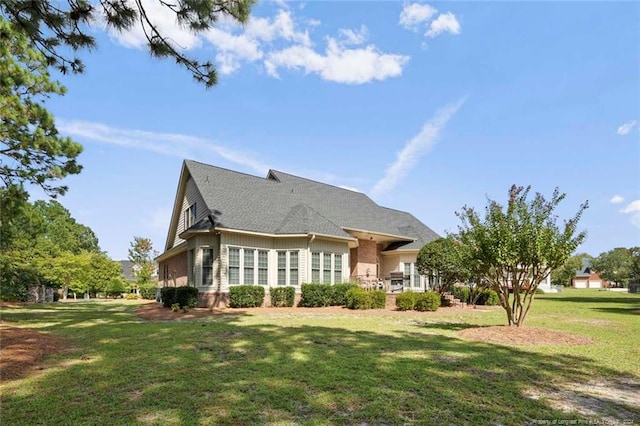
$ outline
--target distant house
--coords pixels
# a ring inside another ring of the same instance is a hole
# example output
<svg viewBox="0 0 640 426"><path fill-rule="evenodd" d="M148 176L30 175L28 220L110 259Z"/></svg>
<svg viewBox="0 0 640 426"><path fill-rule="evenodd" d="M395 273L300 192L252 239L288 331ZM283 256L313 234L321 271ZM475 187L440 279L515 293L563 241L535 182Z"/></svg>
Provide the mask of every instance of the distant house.
<svg viewBox="0 0 640 426"><path fill-rule="evenodd" d="M590 264L589 259L583 257L582 262L583 265L581 269L575 271L575 275L571 282L572 287L577 288L608 288L611 284L607 281L602 279L598 273L592 270Z"/></svg>
<svg viewBox="0 0 640 426"><path fill-rule="evenodd" d="M122 267L123 273L125 279L128 283L132 284L136 282L136 279L134 267L134 263L128 260L120 260L119 263L120 263Z"/></svg>
<svg viewBox="0 0 640 426"><path fill-rule="evenodd" d="M427 243L440 236L409 213L380 206L364 194L281 172L272 170L263 178L188 160L183 163L164 252L157 258L160 284L166 286L192 285L199 288L202 304L215 305L226 303L230 286L248 284L264 286L267 293L270 287L293 286L298 294L302 283L322 283L333 284L348 281L358 281L362 283L389 283L392 272L399 273L405 288L421 292L429 287L428 278L419 275L415 264L418 251Z"/></svg>

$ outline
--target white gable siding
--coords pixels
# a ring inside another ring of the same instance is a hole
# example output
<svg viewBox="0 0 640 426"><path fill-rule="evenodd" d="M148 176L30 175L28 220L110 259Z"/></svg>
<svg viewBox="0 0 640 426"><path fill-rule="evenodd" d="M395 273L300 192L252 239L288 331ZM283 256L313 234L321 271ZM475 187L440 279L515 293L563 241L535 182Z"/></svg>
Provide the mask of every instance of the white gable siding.
<svg viewBox="0 0 640 426"><path fill-rule="evenodd" d="M185 230L184 211L190 206L196 203L196 222L197 222L207 216L209 212L205 202L193 179L190 177L186 184L184 195L182 201L176 226L177 226L173 247L185 241L177 236Z"/></svg>

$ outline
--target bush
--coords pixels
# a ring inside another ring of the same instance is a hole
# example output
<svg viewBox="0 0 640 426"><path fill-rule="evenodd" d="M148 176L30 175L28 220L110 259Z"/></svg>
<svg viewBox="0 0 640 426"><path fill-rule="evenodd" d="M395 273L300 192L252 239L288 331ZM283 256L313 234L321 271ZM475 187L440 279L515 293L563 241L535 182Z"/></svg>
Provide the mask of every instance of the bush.
<svg viewBox="0 0 640 426"><path fill-rule="evenodd" d="M494 290L486 289L480 293L477 303L479 305L495 306L500 304L499 296Z"/></svg>
<svg viewBox="0 0 640 426"><path fill-rule="evenodd" d="M384 309L386 305L386 291L382 290L374 290L367 292L370 294L371 300L371 307L374 309Z"/></svg>
<svg viewBox="0 0 640 426"><path fill-rule="evenodd" d="M334 291L332 286L328 284L302 284L301 289L301 295L300 306L307 307L323 307L330 306L333 298Z"/></svg>
<svg viewBox="0 0 640 426"><path fill-rule="evenodd" d="M415 309L418 311L435 311L441 306L441 301L440 294L435 292L426 292L417 294L415 305Z"/></svg>
<svg viewBox="0 0 640 426"><path fill-rule="evenodd" d="M346 307L350 309L370 309L372 306L372 301L370 296L368 292L360 288L355 287L348 290L345 295Z"/></svg>
<svg viewBox="0 0 640 426"><path fill-rule="evenodd" d="M140 296L144 299L150 300L154 300L156 298L157 288L158 288L156 284L157 283L149 282L140 285L139 290Z"/></svg>
<svg viewBox="0 0 640 426"><path fill-rule="evenodd" d="M342 306L346 305L346 300L345 296L347 291L353 288L357 288L359 286L356 284L347 282L345 283L339 283L332 286L330 305L333 306Z"/></svg>
<svg viewBox="0 0 640 426"><path fill-rule="evenodd" d="M53 292L53 302L58 302L60 298L60 294L59 294L57 289L54 289Z"/></svg>
<svg viewBox="0 0 640 426"><path fill-rule="evenodd" d="M366 291L356 286L349 289L345 294L346 307L350 309L384 309L386 302L386 292L383 290Z"/></svg>
<svg viewBox="0 0 640 426"><path fill-rule="evenodd" d="M123 279L119 277L113 277L107 284L105 288L105 293L107 297L112 297L116 298L121 297L123 293L127 292L127 286Z"/></svg>
<svg viewBox="0 0 640 426"><path fill-rule="evenodd" d="M455 298L459 299L461 302L465 303L469 303L470 301L471 291L469 287L465 286L456 286L454 287L453 288L453 292L452 292Z"/></svg>
<svg viewBox="0 0 640 426"><path fill-rule="evenodd" d="M233 308L238 308L259 307L262 305L265 295L265 291L264 287L255 285L235 285L230 287L229 296L230 306Z"/></svg>
<svg viewBox="0 0 640 426"><path fill-rule="evenodd" d="M164 308L171 308L172 306L175 302L175 294L177 287L163 287L160 292L162 304Z"/></svg>
<svg viewBox="0 0 640 426"><path fill-rule="evenodd" d="M294 305L295 293L295 287L275 287L277 288L270 287L270 294L271 306L276 307L291 307Z"/></svg>
<svg viewBox="0 0 640 426"><path fill-rule="evenodd" d="M184 286L180 287L176 287L174 303L178 303L181 309L185 307L191 308L195 308L198 304L198 296L199 292L196 287Z"/></svg>
<svg viewBox="0 0 640 426"><path fill-rule="evenodd" d="M401 293L396 296L396 306L398 310L404 311L413 310L415 307L418 293L413 292L409 291Z"/></svg>
<svg viewBox="0 0 640 426"><path fill-rule="evenodd" d="M138 295L132 293L128 293L125 298L127 300L136 300L138 299Z"/></svg>

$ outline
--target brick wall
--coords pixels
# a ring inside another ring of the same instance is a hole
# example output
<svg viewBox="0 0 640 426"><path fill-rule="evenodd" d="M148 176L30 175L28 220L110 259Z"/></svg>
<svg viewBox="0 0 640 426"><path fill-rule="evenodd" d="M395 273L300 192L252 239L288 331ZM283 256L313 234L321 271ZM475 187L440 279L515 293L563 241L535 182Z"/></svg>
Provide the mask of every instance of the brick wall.
<svg viewBox="0 0 640 426"><path fill-rule="evenodd" d="M187 285L188 279L188 274L187 276L188 269L187 252L185 251L174 256L159 263L159 277L160 285L175 286L183 286ZM165 276L165 270L168 270L168 276Z"/></svg>
<svg viewBox="0 0 640 426"><path fill-rule="evenodd" d="M376 274L377 256L378 249L377 246L376 241L359 239L357 248L351 249L350 253L351 271L352 280L356 277L365 277L367 274L367 270L369 270L369 276L374 278Z"/></svg>

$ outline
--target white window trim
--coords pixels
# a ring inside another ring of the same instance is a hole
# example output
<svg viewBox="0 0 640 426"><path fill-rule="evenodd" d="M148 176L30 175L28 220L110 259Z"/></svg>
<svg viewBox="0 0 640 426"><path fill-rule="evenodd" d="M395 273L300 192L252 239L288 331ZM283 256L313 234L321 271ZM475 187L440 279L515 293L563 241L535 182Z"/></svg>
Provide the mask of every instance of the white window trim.
<svg viewBox="0 0 640 426"><path fill-rule="evenodd" d="M276 249L275 252L275 279L276 277L275 286L278 287L283 287L290 286L299 287L301 280L301 250L297 249L284 249L286 250ZM290 253L296 252L298 259L297 269L298 275L298 279L297 283L291 283L291 270ZM278 274L280 268L278 262L278 254L282 252L286 253L285 258L285 284L283 285L279 283L279 279Z"/></svg>
<svg viewBox="0 0 640 426"><path fill-rule="evenodd" d="M214 275L215 266L214 268L215 258L214 254L216 249L212 246L206 245L204 246L200 246L200 255L201 259L200 266L200 280L199 287L210 287L215 286L215 273ZM212 284L208 285L204 284L204 250L212 250L212 262L211 266L212 272Z"/></svg>
<svg viewBox="0 0 640 426"><path fill-rule="evenodd" d="M270 274L272 263L269 253L274 250L264 248L228 245L227 248L227 263L226 267L227 271L227 283L229 286L244 285L257 285L265 287L269 287L271 280ZM231 284L229 277L229 251L233 249L239 250L239 284ZM253 278L253 283L250 284L246 284L245 275L245 265L244 261L245 255L245 251L254 251ZM259 284L259 252L263 251L267 253L267 284Z"/></svg>

